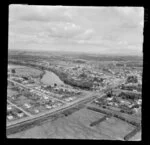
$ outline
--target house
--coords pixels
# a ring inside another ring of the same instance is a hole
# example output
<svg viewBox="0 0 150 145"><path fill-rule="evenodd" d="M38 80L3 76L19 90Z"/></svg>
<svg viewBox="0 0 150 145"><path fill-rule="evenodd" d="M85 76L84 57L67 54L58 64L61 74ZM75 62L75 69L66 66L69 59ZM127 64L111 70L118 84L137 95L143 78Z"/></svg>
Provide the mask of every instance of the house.
<svg viewBox="0 0 150 145"><path fill-rule="evenodd" d="M48 105L44 106L48 109L51 109L52 107Z"/></svg>
<svg viewBox="0 0 150 145"><path fill-rule="evenodd" d="M23 111L22 113L18 113L17 116L19 117L23 117L24 115Z"/></svg>
<svg viewBox="0 0 150 145"><path fill-rule="evenodd" d="M134 112L137 113L139 109L137 108L133 108Z"/></svg>
<svg viewBox="0 0 150 145"><path fill-rule="evenodd" d="M142 101L142 99L138 99L137 102L138 105L141 105Z"/></svg>
<svg viewBox="0 0 150 145"><path fill-rule="evenodd" d="M112 96L111 98L107 98L108 101L110 101L114 98Z"/></svg>
<svg viewBox="0 0 150 145"><path fill-rule="evenodd" d="M43 96L44 99L48 99L50 97L46 96Z"/></svg>
<svg viewBox="0 0 150 145"><path fill-rule="evenodd" d="M134 90L132 91L136 93L137 91L138 90Z"/></svg>
<svg viewBox="0 0 150 145"><path fill-rule="evenodd" d="M30 108L31 106L31 105L26 103L23 105L27 108Z"/></svg>
<svg viewBox="0 0 150 145"><path fill-rule="evenodd" d="M56 108L57 107L56 103L54 106L53 104L53 108Z"/></svg>
<svg viewBox="0 0 150 145"><path fill-rule="evenodd" d="M114 103L114 106L118 107L119 105L116 103Z"/></svg>
<svg viewBox="0 0 150 145"><path fill-rule="evenodd" d="M32 88L30 91L31 93L35 91L33 90Z"/></svg>
<svg viewBox="0 0 150 145"><path fill-rule="evenodd" d="M10 121L11 119L12 121L13 117L12 115L8 115L7 117Z"/></svg>
<svg viewBox="0 0 150 145"><path fill-rule="evenodd" d="M132 104L128 101L120 100L120 103L125 105L129 105Z"/></svg>
<svg viewBox="0 0 150 145"><path fill-rule="evenodd" d="M39 113L39 110L37 109L33 110L36 112L34 113Z"/></svg>
<svg viewBox="0 0 150 145"><path fill-rule="evenodd" d="M133 104L131 104L127 107L131 108L135 105Z"/></svg>
<svg viewBox="0 0 150 145"><path fill-rule="evenodd" d="M70 101L70 98L66 98L65 101Z"/></svg>
<svg viewBox="0 0 150 145"><path fill-rule="evenodd" d="M7 110L11 110L13 108L11 106L7 106Z"/></svg>
<svg viewBox="0 0 150 145"><path fill-rule="evenodd" d="M61 106L62 104L61 103L57 103L57 106Z"/></svg>
<svg viewBox="0 0 150 145"><path fill-rule="evenodd" d="M112 106L113 104L113 102L108 102L108 104Z"/></svg>

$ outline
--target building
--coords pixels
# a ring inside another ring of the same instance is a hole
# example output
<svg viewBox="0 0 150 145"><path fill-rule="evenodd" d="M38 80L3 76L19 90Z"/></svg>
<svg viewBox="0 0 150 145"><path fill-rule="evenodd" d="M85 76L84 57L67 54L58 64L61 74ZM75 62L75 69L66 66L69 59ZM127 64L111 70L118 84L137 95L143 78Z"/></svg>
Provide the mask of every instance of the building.
<svg viewBox="0 0 150 145"><path fill-rule="evenodd" d="M7 110L11 110L12 108L9 104L7 107Z"/></svg>
<svg viewBox="0 0 150 145"><path fill-rule="evenodd" d="M43 98L47 100L49 97L44 95Z"/></svg>
<svg viewBox="0 0 150 145"><path fill-rule="evenodd" d="M7 117L10 121L11 119L12 121L13 117L12 115L8 115Z"/></svg>
<svg viewBox="0 0 150 145"><path fill-rule="evenodd" d="M22 113L18 113L17 116L19 117L23 117L24 115L23 111Z"/></svg>
<svg viewBox="0 0 150 145"><path fill-rule="evenodd" d="M48 105L44 106L48 109L51 109L52 107Z"/></svg>
<svg viewBox="0 0 150 145"><path fill-rule="evenodd" d="M130 105L132 103L128 102L130 101L120 100L120 103L126 105Z"/></svg>
<svg viewBox="0 0 150 145"><path fill-rule="evenodd" d="M111 98L107 98L108 101L110 101L114 98L112 96Z"/></svg>
<svg viewBox="0 0 150 145"><path fill-rule="evenodd" d="M141 105L142 103L142 99L138 99L137 102L138 105Z"/></svg>
<svg viewBox="0 0 150 145"><path fill-rule="evenodd" d="M37 109L34 110L35 113L39 113L39 110Z"/></svg>
<svg viewBox="0 0 150 145"><path fill-rule="evenodd" d="M23 105L27 108L31 108L31 105L26 103Z"/></svg>

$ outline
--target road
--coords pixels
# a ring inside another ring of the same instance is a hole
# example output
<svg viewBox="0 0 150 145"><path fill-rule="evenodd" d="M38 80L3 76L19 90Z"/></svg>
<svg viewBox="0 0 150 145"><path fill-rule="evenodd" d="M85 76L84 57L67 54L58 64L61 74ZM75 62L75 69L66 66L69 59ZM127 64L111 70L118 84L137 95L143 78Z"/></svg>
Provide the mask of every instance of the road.
<svg viewBox="0 0 150 145"><path fill-rule="evenodd" d="M50 98L53 98L54 100L61 101L63 103L67 103L65 101L52 97L54 96L49 96L35 89L31 88L28 87L22 84L17 82L10 79L8 79L9 81L14 83L18 85L27 89L33 90L33 91L42 95L42 96L46 96Z"/></svg>
<svg viewBox="0 0 150 145"><path fill-rule="evenodd" d="M14 127L12 126L17 125L28 122L29 121L33 121L39 119L37 118L42 118L48 115L48 116L54 114L59 111L65 110L69 108L73 107L83 102L90 101L91 101L97 97L105 95L102 92L101 94L99 93L84 91L85 93L83 97L76 100L72 102L69 102L67 103L61 100L54 98L55 99L63 102L64 104L65 105L55 108L54 108L46 112L40 113L39 114L28 117L12 122L6 125L9 127ZM32 89L30 88L29 88L17 82L13 81L9 79L8 80L10 81L27 89ZM43 95L46 95L36 90L35 91Z"/></svg>
<svg viewBox="0 0 150 145"><path fill-rule="evenodd" d="M6 101L11 104L13 106L14 106L29 116L32 117L32 115L24 110L20 107L19 107L15 104L11 102L8 100Z"/></svg>
<svg viewBox="0 0 150 145"><path fill-rule="evenodd" d="M25 128L33 124L35 125L42 122L42 121L46 120L50 117L56 114L58 114L66 110L70 109L79 105L87 103L91 101L96 98L96 96L92 96L92 97L85 98L84 100L80 100L80 101L74 103L74 102L71 104L66 104L66 106L63 106L56 109L58 110L53 110L50 112L48 112L44 114L28 118L25 119L21 121L14 124L12 124L8 126L7 127L7 135L20 131L23 128Z"/></svg>

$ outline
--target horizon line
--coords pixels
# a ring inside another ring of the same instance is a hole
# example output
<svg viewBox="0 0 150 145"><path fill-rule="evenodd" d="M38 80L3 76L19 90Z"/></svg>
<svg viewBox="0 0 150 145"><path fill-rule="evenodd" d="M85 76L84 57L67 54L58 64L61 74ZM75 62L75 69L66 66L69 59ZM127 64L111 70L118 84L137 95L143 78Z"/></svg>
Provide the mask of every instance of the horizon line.
<svg viewBox="0 0 150 145"><path fill-rule="evenodd" d="M66 53L71 53L84 54L82 53L86 54L101 55L109 55L110 57L110 55L125 56L138 56L143 57L143 52L140 54L127 54L119 53L121 54L117 53L107 53L95 52L91 52L85 51L87 52L83 51L76 51L62 50L42 50L28 49L8 49L8 53L10 51L24 51L29 52L27 51L32 52L56 52L60 53L58 52L63 53L63 52Z"/></svg>

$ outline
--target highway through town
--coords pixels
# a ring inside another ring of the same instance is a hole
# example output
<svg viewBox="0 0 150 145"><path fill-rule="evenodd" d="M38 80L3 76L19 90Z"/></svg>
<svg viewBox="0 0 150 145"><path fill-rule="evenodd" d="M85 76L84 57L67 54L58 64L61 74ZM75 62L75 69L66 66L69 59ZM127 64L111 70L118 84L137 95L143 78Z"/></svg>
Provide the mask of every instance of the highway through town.
<svg viewBox="0 0 150 145"><path fill-rule="evenodd" d="M26 114L31 117L32 117L32 115L24 110L20 107L19 107L15 104L8 100L6 101L11 104L13 106L14 106L19 109Z"/></svg>
<svg viewBox="0 0 150 145"><path fill-rule="evenodd" d="M85 98L81 100L80 100L77 102L73 102L69 104L67 104L63 106L59 107L54 110L52 110L49 112L42 114L36 115L33 117L27 118L21 121L14 124L9 125L8 127L7 125L7 135L8 135L17 131L21 128L25 128L24 127L29 125L31 124L35 124L35 125L39 123L37 122L41 122L48 119L48 118L52 116L63 112L67 110L77 106L80 105L85 104L89 102L90 102L98 96L90 96Z"/></svg>
<svg viewBox="0 0 150 145"><path fill-rule="evenodd" d="M30 88L22 84L12 80L8 79L10 82L14 82L13 83L25 88L28 89L32 90L37 93L41 95L46 96L50 98L53 98L54 100L61 101L63 103L67 103L65 101L55 98L51 96L46 95L45 93L41 92L40 91L36 89Z"/></svg>
<svg viewBox="0 0 150 145"><path fill-rule="evenodd" d="M84 91L84 96L72 102L62 102L65 104L62 106L60 106L56 108L54 108L48 111L43 113L39 113L39 114L28 117L24 118L21 119L8 124L7 125L7 129L13 128L18 126L21 125L25 124L39 120L46 118L49 116L50 116L63 111L76 106L80 104L83 104L89 102L98 97L101 97L105 95L102 93L98 93L86 91ZM13 81L9 79L8 80L18 85L28 89L32 89L30 88L29 88L17 82ZM40 92L36 90L33 91L35 91L41 94L41 95L45 95L45 94ZM57 99L57 100L62 101L62 100ZM55 97L54 99L56 99Z"/></svg>

